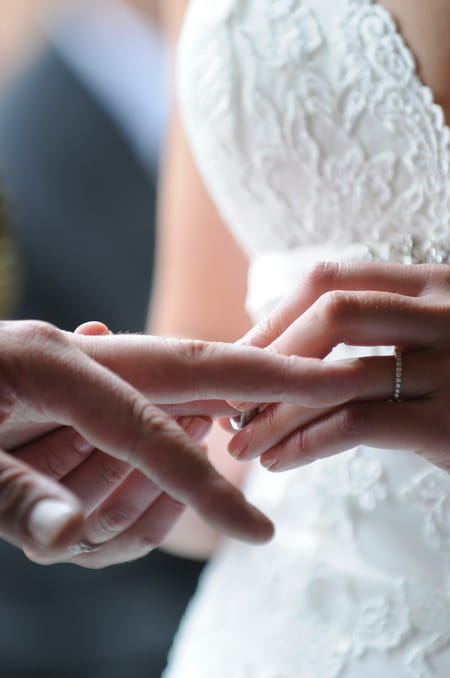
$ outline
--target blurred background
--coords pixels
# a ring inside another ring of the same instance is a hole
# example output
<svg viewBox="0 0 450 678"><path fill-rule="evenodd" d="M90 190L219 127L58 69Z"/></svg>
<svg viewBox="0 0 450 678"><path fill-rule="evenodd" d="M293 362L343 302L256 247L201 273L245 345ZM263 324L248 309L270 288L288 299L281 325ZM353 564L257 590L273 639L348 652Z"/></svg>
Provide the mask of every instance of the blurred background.
<svg viewBox="0 0 450 678"><path fill-rule="evenodd" d="M15 294L10 296L9 318L41 318L69 330L89 318L105 321L115 331L141 331L144 327L153 267L155 205L159 155L167 110L166 52L159 25L156 0L2 0L0 7L0 176L7 200L15 252ZM46 568L29 563L19 551L0 542L0 675L9 678L153 678L161 674L174 631L187 602L195 588L202 564L156 552L139 561L95 572L68 565Z"/></svg>

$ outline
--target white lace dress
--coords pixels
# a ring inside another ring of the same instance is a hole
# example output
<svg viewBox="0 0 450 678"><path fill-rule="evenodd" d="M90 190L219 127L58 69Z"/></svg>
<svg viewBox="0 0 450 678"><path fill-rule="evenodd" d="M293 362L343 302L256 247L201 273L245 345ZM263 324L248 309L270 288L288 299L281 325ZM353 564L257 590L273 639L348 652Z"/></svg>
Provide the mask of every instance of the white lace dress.
<svg viewBox="0 0 450 678"><path fill-rule="evenodd" d="M201 172L222 214L251 259L248 305L257 318L266 312L308 262L318 258L379 259L406 262L448 262L450 258L450 131L430 92L418 79L413 59L388 11L370 0L191 0L180 47L180 97L187 131ZM263 548L228 542L209 567L179 633L165 678L449 678L450 672L450 477L413 453L361 447L287 474L272 475L256 466L248 484L248 496L272 517L277 527L276 538Z"/></svg>

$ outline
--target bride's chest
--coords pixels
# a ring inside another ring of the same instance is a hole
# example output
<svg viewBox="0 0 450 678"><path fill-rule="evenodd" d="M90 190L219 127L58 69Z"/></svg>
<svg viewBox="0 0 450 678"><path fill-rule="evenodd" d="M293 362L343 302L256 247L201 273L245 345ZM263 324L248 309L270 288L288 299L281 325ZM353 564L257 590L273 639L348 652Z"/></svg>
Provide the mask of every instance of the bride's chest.
<svg viewBox="0 0 450 678"><path fill-rule="evenodd" d="M200 169L225 219L251 254L257 242L264 242L264 248L282 248L331 240L338 243L391 238L395 227L430 229L430 223L448 226L448 132L443 123L442 110L433 105L432 96L418 77L414 59L391 14L380 4L371 0L202 0L191 0L179 50L180 96L185 123Z"/></svg>

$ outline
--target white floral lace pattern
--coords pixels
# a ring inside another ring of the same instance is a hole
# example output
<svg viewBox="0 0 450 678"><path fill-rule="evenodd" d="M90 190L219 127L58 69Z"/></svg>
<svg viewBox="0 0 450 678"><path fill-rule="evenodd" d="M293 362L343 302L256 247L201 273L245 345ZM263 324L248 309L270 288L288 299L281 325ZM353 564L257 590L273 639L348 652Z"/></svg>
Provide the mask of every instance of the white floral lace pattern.
<svg viewBox="0 0 450 678"><path fill-rule="evenodd" d="M430 91L418 79L414 59L387 10L370 0L192 0L180 47L180 100L187 130L200 170L222 214L250 256L267 278L269 258L274 255L274 271L283 269L283 254L300 262L336 251L338 256L413 262L450 262L450 130ZM249 481L249 498L269 512L278 527L275 541L260 549L229 543L210 566L180 632L167 678L445 678L450 674L450 477L411 452L378 450L361 447L289 474L273 476L256 467ZM271 305L271 284L263 289Z"/></svg>
<svg viewBox="0 0 450 678"><path fill-rule="evenodd" d="M327 21L314 3L295 0L267 0L263 3L228 3L226 20L212 24L207 21L188 23L180 50L181 75L180 88L187 126L201 170L228 223L250 254L300 245L364 243L370 258L392 259L403 262L448 261L450 252L449 128L445 125L442 110L433 103L431 92L418 80L413 58L386 9L370 0L338 0L329 11ZM202 11L202 0L193 0L192 15Z"/></svg>

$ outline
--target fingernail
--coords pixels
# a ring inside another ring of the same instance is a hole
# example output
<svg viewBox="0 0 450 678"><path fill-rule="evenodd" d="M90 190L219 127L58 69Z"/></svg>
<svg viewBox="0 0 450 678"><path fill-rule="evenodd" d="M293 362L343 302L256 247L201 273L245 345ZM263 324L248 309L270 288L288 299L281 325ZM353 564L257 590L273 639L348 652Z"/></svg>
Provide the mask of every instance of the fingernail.
<svg viewBox="0 0 450 678"><path fill-rule="evenodd" d="M83 437L79 433L75 434L73 443L76 450L82 454L90 454L95 448L95 446Z"/></svg>
<svg viewBox="0 0 450 678"><path fill-rule="evenodd" d="M44 499L37 503L33 508L28 519L28 531L31 537L39 544L43 546L49 546L53 544L73 519L78 515L78 511L72 506L60 500L54 499Z"/></svg>
<svg viewBox="0 0 450 678"><path fill-rule="evenodd" d="M281 470L279 467L279 460L277 457L269 456L263 456L259 459L261 464L266 470L270 471Z"/></svg>
<svg viewBox="0 0 450 678"><path fill-rule="evenodd" d="M250 440L250 432L247 428L247 430L242 430L241 432L231 439L228 445L228 450L231 455L236 459L240 458L244 455L248 448Z"/></svg>

